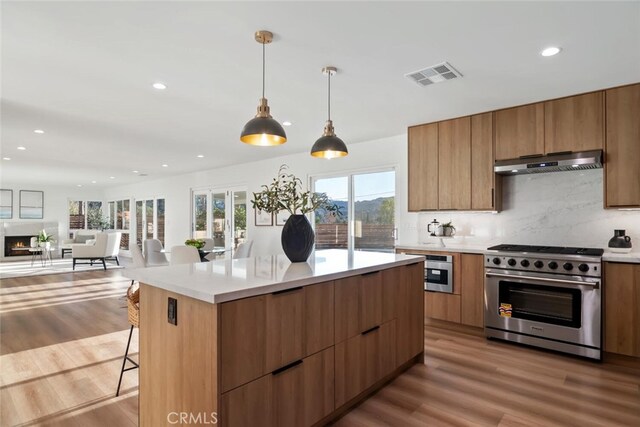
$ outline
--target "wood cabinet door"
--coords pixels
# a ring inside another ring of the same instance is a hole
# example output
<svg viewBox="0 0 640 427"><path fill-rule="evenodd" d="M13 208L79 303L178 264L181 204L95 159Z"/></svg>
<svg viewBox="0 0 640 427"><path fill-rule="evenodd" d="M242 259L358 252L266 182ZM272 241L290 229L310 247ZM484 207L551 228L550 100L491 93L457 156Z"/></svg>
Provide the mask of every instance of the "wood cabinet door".
<svg viewBox="0 0 640 427"><path fill-rule="evenodd" d="M315 354L305 359L303 364L304 374L304 425L309 426L313 425L320 420L331 413L335 409L334 393L335 395L334 372L334 348L330 347L320 352Z"/></svg>
<svg viewBox="0 0 640 427"><path fill-rule="evenodd" d="M267 375L221 395L220 425L227 427L279 426L272 423L273 415L273 400L271 375Z"/></svg>
<svg viewBox="0 0 640 427"><path fill-rule="evenodd" d="M401 365L424 350L424 266L421 262L402 268L404 279L397 288L397 352L396 356L397 366Z"/></svg>
<svg viewBox="0 0 640 427"><path fill-rule="evenodd" d="M266 306L265 302L266 296L259 296L220 304L220 354L221 366L220 370L222 391L224 392L260 377L266 372L264 355L266 350Z"/></svg>
<svg viewBox="0 0 640 427"><path fill-rule="evenodd" d="M380 271L367 273L360 276L359 299L359 332L362 332L382 323L382 275Z"/></svg>
<svg viewBox="0 0 640 427"><path fill-rule="evenodd" d="M629 356L640 357L640 264L629 264L606 262L605 267L604 298L604 347L605 351Z"/></svg>
<svg viewBox="0 0 640 427"><path fill-rule="evenodd" d="M484 256L472 254L461 254L461 323L472 326L480 327L484 327Z"/></svg>
<svg viewBox="0 0 640 427"><path fill-rule="evenodd" d="M467 210L471 208L471 121L469 116L438 123L438 162L439 166L438 177L438 210L457 209Z"/></svg>
<svg viewBox="0 0 640 427"><path fill-rule="evenodd" d="M382 322L386 322L398 317L398 306L400 302L400 298L404 287L404 283L407 279L407 275L405 273L405 267L396 267L394 268L382 270Z"/></svg>
<svg viewBox="0 0 640 427"><path fill-rule="evenodd" d="M361 357L362 337L360 333L348 339L336 343L335 348L335 408L338 408L356 396L362 391L361 387L362 381Z"/></svg>
<svg viewBox="0 0 640 427"><path fill-rule="evenodd" d="M545 150L547 154L570 151L602 150L604 145L604 92L594 92L587 94L569 97L545 102L544 110L545 118L544 124L545 132Z"/></svg>
<svg viewBox="0 0 640 427"><path fill-rule="evenodd" d="M432 292L428 291L424 292L425 310L425 316L431 318L457 323L461 323L460 300L460 295L456 295L437 292Z"/></svg>
<svg viewBox="0 0 640 427"><path fill-rule="evenodd" d="M544 151L544 103L535 104L501 110L495 112L495 138L496 160L514 159L522 156L537 155L542 155Z"/></svg>
<svg viewBox="0 0 640 427"><path fill-rule="evenodd" d="M491 112L482 114L471 116L471 210L499 210L494 200L501 196L497 191L494 183L496 178L493 170L495 157L494 152L493 129L493 124L494 114Z"/></svg>
<svg viewBox="0 0 640 427"><path fill-rule="evenodd" d="M609 208L626 207L640 207L640 154L640 84L606 90L606 118L605 165L605 207Z"/></svg>
<svg viewBox="0 0 640 427"><path fill-rule="evenodd" d="M305 356L309 356L334 344L334 282L328 282L315 285L305 286L304 293L305 302L304 313L305 318L304 322L305 332L304 336L305 346Z"/></svg>
<svg viewBox="0 0 640 427"><path fill-rule="evenodd" d="M271 377L272 413L272 426L304 426L305 410L304 392L305 380L305 372L304 361L298 361L297 364L285 370L275 372L265 377Z"/></svg>
<svg viewBox="0 0 640 427"><path fill-rule="evenodd" d="M378 326L374 329L365 332L361 335L360 362L361 376L360 390L362 391L370 387L385 376L393 371L396 366L396 319Z"/></svg>
<svg viewBox="0 0 640 427"><path fill-rule="evenodd" d="M408 211L438 210L438 124L435 123L418 126L408 128Z"/></svg>
<svg viewBox="0 0 640 427"><path fill-rule="evenodd" d="M354 276L334 281L335 305L335 343L343 341L360 333L359 314L360 294L359 296L360 280L360 276Z"/></svg>
<svg viewBox="0 0 640 427"><path fill-rule="evenodd" d="M266 369L265 374L304 357L304 292L304 287L270 294L265 296L266 304Z"/></svg>

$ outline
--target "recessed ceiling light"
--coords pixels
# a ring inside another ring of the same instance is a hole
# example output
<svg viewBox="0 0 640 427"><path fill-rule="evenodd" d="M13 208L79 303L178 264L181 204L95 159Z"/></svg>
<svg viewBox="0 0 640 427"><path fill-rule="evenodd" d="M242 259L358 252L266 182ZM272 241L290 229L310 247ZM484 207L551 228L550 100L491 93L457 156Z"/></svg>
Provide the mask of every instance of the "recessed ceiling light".
<svg viewBox="0 0 640 427"><path fill-rule="evenodd" d="M165 168L166 168L170 165L166 164L162 164L161 166Z"/></svg>
<svg viewBox="0 0 640 427"><path fill-rule="evenodd" d="M548 47L544 49L543 49L540 54L545 57L553 56L559 53L562 50L558 47Z"/></svg>
<svg viewBox="0 0 640 427"><path fill-rule="evenodd" d="M133 170L132 173L139 173L139 171L137 170Z"/></svg>
<svg viewBox="0 0 640 427"><path fill-rule="evenodd" d="M35 129L34 132L34 133L39 134L43 134L45 133L44 130L39 129Z"/></svg>
<svg viewBox="0 0 640 427"><path fill-rule="evenodd" d="M17 148L18 150L22 150L22 151L26 150L26 147L22 146L18 146Z"/></svg>
<svg viewBox="0 0 640 427"><path fill-rule="evenodd" d="M292 124L292 122L288 121L284 121L282 124L285 126L291 126Z"/></svg>
<svg viewBox="0 0 640 427"><path fill-rule="evenodd" d="M7 161L12 159L9 157L3 157L3 160L7 160Z"/></svg>
<svg viewBox="0 0 640 427"><path fill-rule="evenodd" d="M109 179L115 179L115 177L114 176L110 176Z"/></svg>
<svg viewBox="0 0 640 427"><path fill-rule="evenodd" d="M152 87L158 90L164 90L168 87L163 83L159 82L155 82Z"/></svg>
<svg viewBox="0 0 640 427"><path fill-rule="evenodd" d="M201 154L197 155L198 158L204 158L205 156Z"/></svg>
<svg viewBox="0 0 640 427"><path fill-rule="evenodd" d="M82 187L82 184L77 184L77 187Z"/></svg>
<svg viewBox="0 0 640 427"><path fill-rule="evenodd" d="M96 184L97 181L94 180L90 182L93 184Z"/></svg>

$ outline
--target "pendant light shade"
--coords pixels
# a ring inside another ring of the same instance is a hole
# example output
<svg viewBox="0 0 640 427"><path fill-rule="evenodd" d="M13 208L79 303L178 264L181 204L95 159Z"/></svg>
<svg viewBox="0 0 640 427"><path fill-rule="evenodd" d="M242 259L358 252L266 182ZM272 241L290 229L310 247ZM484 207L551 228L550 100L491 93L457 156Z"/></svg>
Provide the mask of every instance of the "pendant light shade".
<svg viewBox="0 0 640 427"><path fill-rule="evenodd" d="M265 91L265 45L271 43L273 39L273 33L262 30L255 33L255 40L259 43L263 45L262 90L262 97L259 102L256 116L246 123L241 133L240 140L245 143L252 145L263 146L270 146L281 145L287 141L286 133L280 123L273 119L271 115L267 100L264 95Z"/></svg>
<svg viewBox="0 0 640 427"><path fill-rule="evenodd" d="M323 134L314 144L311 149L311 156L319 158L331 159L334 158L348 156L348 151L346 145L340 138L336 136L330 114L330 98L331 94L330 83L330 79L337 71L336 67L327 66L322 69L322 72L328 76L328 119L325 125Z"/></svg>

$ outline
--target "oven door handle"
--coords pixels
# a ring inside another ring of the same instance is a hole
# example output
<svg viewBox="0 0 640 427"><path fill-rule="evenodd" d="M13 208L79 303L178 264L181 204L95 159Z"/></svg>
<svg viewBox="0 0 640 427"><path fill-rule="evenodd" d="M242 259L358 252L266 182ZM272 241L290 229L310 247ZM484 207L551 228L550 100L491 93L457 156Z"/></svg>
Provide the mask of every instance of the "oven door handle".
<svg viewBox="0 0 640 427"><path fill-rule="evenodd" d="M546 278L527 276L518 276L488 272L484 274L488 277L499 277L511 279L526 280L530 280L551 282L567 284L576 285L582 285L593 286L594 288L598 288L600 281L590 282L583 282L570 280L550 278Z"/></svg>

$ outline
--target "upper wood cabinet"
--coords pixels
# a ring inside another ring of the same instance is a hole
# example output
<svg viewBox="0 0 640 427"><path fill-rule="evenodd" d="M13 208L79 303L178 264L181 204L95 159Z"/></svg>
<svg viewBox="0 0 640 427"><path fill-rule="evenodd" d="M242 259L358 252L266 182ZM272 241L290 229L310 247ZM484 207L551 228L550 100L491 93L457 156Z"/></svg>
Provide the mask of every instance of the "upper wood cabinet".
<svg viewBox="0 0 640 427"><path fill-rule="evenodd" d="M457 119L438 122L438 164L442 166L438 173L438 209L443 210L454 209L471 210L471 117L465 117Z"/></svg>
<svg viewBox="0 0 640 427"><path fill-rule="evenodd" d="M493 112L476 116L472 116L409 128L408 162L409 176L408 186L409 192L409 211L442 210L498 210L499 190L496 186L493 170L494 156L493 131Z"/></svg>
<svg viewBox="0 0 640 427"><path fill-rule="evenodd" d="M408 186L409 196L408 205L409 211L434 210L438 209L438 123L433 123L409 128L408 133Z"/></svg>
<svg viewBox="0 0 640 427"><path fill-rule="evenodd" d="M604 271L605 275L604 292L604 351L631 356L640 357L640 265L606 262Z"/></svg>
<svg viewBox="0 0 640 427"><path fill-rule="evenodd" d="M496 175L493 170L494 159L495 155L494 150L493 132L494 128L494 113L491 112L482 114L471 116L471 210L500 210L501 176Z"/></svg>
<svg viewBox="0 0 640 427"><path fill-rule="evenodd" d="M501 110L495 112L495 138L496 160L501 160L518 158L522 156L537 155L542 155L544 151L544 103L538 103L529 105Z"/></svg>
<svg viewBox="0 0 640 427"><path fill-rule="evenodd" d="M559 99L545 102L544 107L545 150L547 154L570 151L601 150L604 145L604 92L594 92L586 94Z"/></svg>
<svg viewBox="0 0 640 427"><path fill-rule="evenodd" d="M640 84L606 90L606 121L605 162L605 207L609 208L626 207L640 207Z"/></svg>

